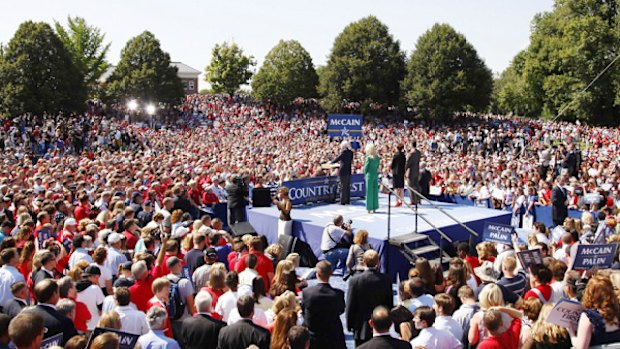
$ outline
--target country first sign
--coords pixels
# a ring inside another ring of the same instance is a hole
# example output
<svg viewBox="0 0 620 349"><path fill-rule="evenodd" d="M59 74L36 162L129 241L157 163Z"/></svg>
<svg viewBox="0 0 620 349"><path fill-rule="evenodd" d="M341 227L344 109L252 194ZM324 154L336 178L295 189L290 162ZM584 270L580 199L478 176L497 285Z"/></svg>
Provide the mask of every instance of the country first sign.
<svg viewBox="0 0 620 349"><path fill-rule="evenodd" d="M339 137L343 139L352 138L358 138L362 136L362 127L363 119L362 115L346 114L328 114L328 127L327 125L328 136L331 138Z"/></svg>

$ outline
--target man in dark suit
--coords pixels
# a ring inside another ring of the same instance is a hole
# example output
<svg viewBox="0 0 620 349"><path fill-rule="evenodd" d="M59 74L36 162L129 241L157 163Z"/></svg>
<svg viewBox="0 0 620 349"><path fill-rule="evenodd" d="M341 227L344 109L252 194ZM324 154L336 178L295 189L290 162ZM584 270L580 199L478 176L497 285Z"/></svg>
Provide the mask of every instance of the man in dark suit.
<svg viewBox="0 0 620 349"><path fill-rule="evenodd" d="M32 277L33 285L35 286L43 280L48 279L53 279L54 277L53 271L56 266L57 261L56 258L52 252L46 251L41 256L41 263L42 267L37 270L37 271L33 273Z"/></svg>
<svg viewBox="0 0 620 349"><path fill-rule="evenodd" d="M195 305L198 313L194 317L188 318L183 321L180 339L182 346L186 349L217 349L218 337L221 329L226 326L226 323L215 319L211 316L212 306L212 297L207 291L200 291L196 296L195 301Z"/></svg>
<svg viewBox="0 0 620 349"><path fill-rule="evenodd" d="M302 304L304 316L304 325L310 330L310 349L324 349L329 348L338 349L342 349L346 348L345 339L340 316L345 311L344 291L331 287L329 280L332 273L332 265L327 261L321 261L316 264L316 269L318 284L304 289L302 293Z"/></svg>
<svg viewBox="0 0 620 349"><path fill-rule="evenodd" d="M430 194L430 184L432 181L432 175L430 171L426 168L426 166L425 162L421 162L420 165L419 184L420 188L420 192L424 197L429 198Z"/></svg>
<svg viewBox="0 0 620 349"><path fill-rule="evenodd" d="M373 311L371 319L369 323L373 330L373 338L367 342L358 347L358 349L411 349L411 343L391 337L389 331L392 321L390 318L388 309L382 306L378 306Z"/></svg>
<svg viewBox="0 0 620 349"><path fill-rule="evenodd" d="M406 156L403 151L405 145L401 144L397 144L397 152L394 156L392 160L391 166L392 174L392 186L395 191L397 195L395 208L396 207L402 206L402 201L399 199L404 197L404 181L406 161Z"/></svg>
<svg viewBox="0 0 620 349"><path fill-rule="evenodd" d="M226 186L228 209L228 224L231 225L239 222L243 222L247 221L246 214L246 204L248 201L248 189L241 175L234 175L232 178L232 183Z"/></svg>
<svg viewBox="0 0 620 349"><path fill-rule="evenodd" d="M371 249L366 251L363 256L363 261L367 268L365 271L352 277L349 282L346 309L347 328L353 332L355 340L356 346L358 346L372 338L372 330L368 322L375 307L384 306L391 310L393 303L393 298L391 280L389 276L381 273L378 269L379 263L379 256L377 252Z"/></svg>
<svg viewBox="0 0 620 349"><path fill-rule="evenodd" d="M254 307L255 301L253 297L249 296L241 296L237 301L237 309L242 319L232 325L224 327L220 331L218 339L218 349L233 349L246 348L253 344L257 346L261 349L269 349L271 340L269 331L261 327L256 325L251 321L254 314Z"/></svg>
<svg viewBox="0 0 620 349"><path fill-rule="evenodd" d="M412 145L413 148L407 159L406 164L406 174L408 181L408 186L418 191L420 190L419 183L419 171L421 155L420 151L417 148L417 142L413 140ZM419 202L419 198L411 190L409 193L411 204L415 204Z"/></svg>
<svg viewBox="0 0 620 349"><path fill-rule="evenodd" d="M551 196L552 212L552 218L554 226L562 225L564 221L568 215L567 200L567 195L566 190L564 187L566 180L565 175L560 175L556 180L556 184L552 190Z"/></svg>
<svg viewBox="0 0 620 349"><path fill-rule="evenodd" d="M342 141L340 147L342 152L331 163L333 164L339 162L339 179L341 188L340 199L340 204L343 205L350 204L350 189L352 169L353 153L350 148L350 145L348 141Z"/></svg>
<svg viewBox="0 0 620 349"><path fill-rule="evenodd" d="M43 317L44 325L47 329L43 339L48 338L60 333L63 333L63 345L74 336L78 334L71 319L61 314L56 310L55 305L59 299L59 293L57 283L52 279L45 279L37 284L34 289L35 297L38 303L35 307L25 310L21 313L28 312L33 312Z"/></svg>

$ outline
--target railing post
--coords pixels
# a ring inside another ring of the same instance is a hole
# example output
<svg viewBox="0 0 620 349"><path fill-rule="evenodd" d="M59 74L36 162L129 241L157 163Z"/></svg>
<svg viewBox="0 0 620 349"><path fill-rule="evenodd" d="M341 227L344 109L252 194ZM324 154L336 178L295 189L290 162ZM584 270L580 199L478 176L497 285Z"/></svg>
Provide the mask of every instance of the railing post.
<svg viewBox="0 0 620 349"><path fill-rule="evenodd" d="M440 235L440 240L439 251L440 255L439 259L440 267L443 267L443 242L444 240L443 236Z"/></svg>

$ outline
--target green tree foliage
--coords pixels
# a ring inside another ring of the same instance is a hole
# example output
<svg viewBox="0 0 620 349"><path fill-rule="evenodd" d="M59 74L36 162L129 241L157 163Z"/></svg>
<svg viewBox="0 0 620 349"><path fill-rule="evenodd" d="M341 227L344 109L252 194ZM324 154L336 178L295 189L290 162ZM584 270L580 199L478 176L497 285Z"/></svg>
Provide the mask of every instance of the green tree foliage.
<svg viewBox="0 0 620 349"><path fill-rule="evenodd" d="M446 24L436 24L418 39L415 50L411 55L407 67L407 73L403 82L404 97L409 105L419 108L424 114L440 118L445 118L453 112L467 109L480 111L486 108L489 102L493 83L491 72L480 58L474 48L463 35L457 32L450 26Z"/></svg>
<svg viewBox="0 0 620 349"><path fill-rule="evenodd" d="M252 79L252 89L255 97L262 100L267 100L269 99L281 104L291 102L297 97L311 98L317 95L318 76L315 70L310 54L303 48L299 42L294 40L286 41L281 40L278 44L269 51L262 66Z"/></svg>
<svg viewBox="0 0 620 349"><path fill-rule="evenodd" d="M57 20L55 23L56 32L58 36L71 56L73 62L83 76L85 86L89 89L89 93L94 91L100 77L108 68L109 64L106 60L106 56L109 50L110 44L104 44L105 35L96 27L87 25L86 21L80 17L67 17L68 24L65 29Z"/></svg>
<svg viewBox="0 0 620 349"><path fill-rule="evenodd" d="M129 40L121 53L121 57L118 65L106 83L108 93L113 101L120 102L128 98L136 98L147 101L170 103L177 104L184 94L183 85L177 74L177 68L170 65L170 55L161 49L159 42L152 33L146 31L141 34Z"/></svg>
<svg viewBox="0 0 620 349"><path fill-rule="evenodd" d="M252 67L256 64L252 56L248 56L244 55L243 50L235 43L231 44L225 43L215 45L212 51L212 58L210 63L206 68L205 73L205 80L211 84L211 89L216 93L227 93L232 95L238 90L240 86L248 83L253 74Z"/></svg>
<svg viewBox="0 0 620 349"><path fill-rule="evenodd" d="M363 109L373 102L389 106L398 104L400 93L400 82L404 76L405 66L405 55L400 49L400 45L389 32L388 27L382 23L374 16L370 16L350 24L338 35L334 42L326 67L321 69L319 91L324 97L322 102L325 108L330 111L337 111L342 109L344 100L361 103Z"/></svg>
<svg viewBox="0 0 620 349"><path fill-rule="evenodd" d="M505 111L523 112L527 116L554 118L561 112L560 118L568 120L580 119L598 123L607 123L612 121L618 116L620 99L619 76L620 70L617 65L601 76L585 93L581 93L588 85L620 52L616 0L556 0L554 11L537 15L533 20L530 44L524 55L524 59L516 58L504 74L508 77L498 94L512 97L506 99L501 108ZM513 91L523 91L514 95Z"/></svg>
<svg viewBox="0 0 620 349"><path fill-rule="evenodd" d="M50 26L45 23L28 21L21 24L13 37L3 51L0 61L0 109L11 116L29 112L40 116L44 112L54 113L61 111L78 111L84 108L86 97L83 81L83 77L72 61L69 53Z"/></svg>

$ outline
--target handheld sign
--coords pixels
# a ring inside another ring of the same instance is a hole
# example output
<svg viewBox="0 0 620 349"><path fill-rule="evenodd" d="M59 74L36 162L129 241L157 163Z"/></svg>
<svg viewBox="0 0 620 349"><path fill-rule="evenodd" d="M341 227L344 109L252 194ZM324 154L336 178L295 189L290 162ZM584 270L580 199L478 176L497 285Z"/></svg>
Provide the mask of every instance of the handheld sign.
<svg viewBox="0 0 620 349"><path fill-rule="evenodd" d="M556 304L550 312L546 320L548 322L556 325L562 327L567 328L569 327L576 331L577 326L583 307L580 303L569 300L565 298L561 298Z"/></svg>
<svg viewBox="0 0 620 349"><path fill-rule="evenodd" d="M53 346L59 346L61 347L63 343L63 333L59 333L55 335L42 340L40 347L40 349L45 349L49 348Z"/></svg>
<svg viewBox="0 0 620 349"><path fill-rule="evenodd" d="M188 265L184 265L182 268L182 277L189 279L190 281L192 280L192 276L190 270L190 266Z"/></svg>
<svg viewBox="0 0 620 349"><path fill-rule="evenodd" d="M117 334L119 338L119 349L133 349L138 341L139 335L137 335L117 330L113 329L96 327L92 333L90 337L86 348L89 349L91 346L94 339L101 334L108 332L111 332Z"/></svg>
<svg viewBox="0 0 620 349"><path fill-rule="evenodd" d="M490 222L485 222L483 233L483 241L490 241L510 245L512 245L512 234L514 233L514 229L512 226L506 225Z"/></svg>
<svg viewBox="0 0 620 349"><path fill-rule="evenodd" d="M542 257L540 249L533 249L531 250L521 251L516 253L522 266L523 270L528 270L530 266L544 263L543 262Z"/></svg>
<svg viewBox="0 0 620 349"><path fill-rule="evenodd" d="M595 266L596 266L602 269L610 268L614 261L618 247L617 243L608 244L586 245L581 244L578 246L573 268L575 270L587 270Z"/></svg>

